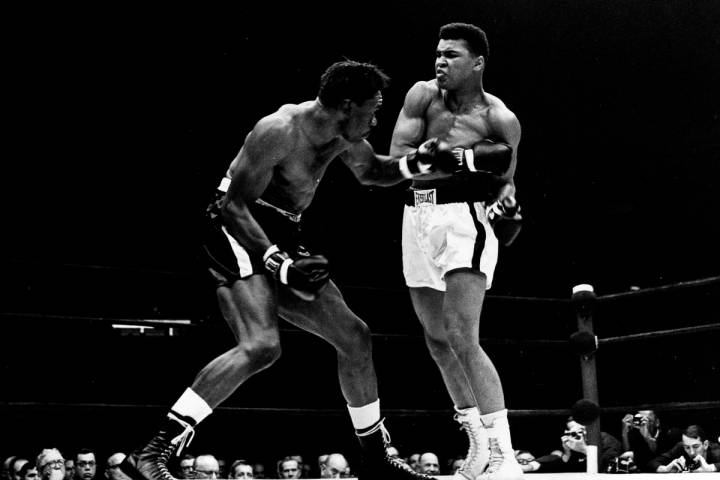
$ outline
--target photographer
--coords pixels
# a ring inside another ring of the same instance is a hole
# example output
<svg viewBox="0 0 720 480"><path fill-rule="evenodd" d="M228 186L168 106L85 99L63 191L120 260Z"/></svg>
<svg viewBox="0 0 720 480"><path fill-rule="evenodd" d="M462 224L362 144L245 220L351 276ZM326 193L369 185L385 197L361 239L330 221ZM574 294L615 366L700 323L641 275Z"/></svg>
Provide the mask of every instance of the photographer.
<svg viewBox="0 0 720 480"><path fill-rule="evenodd" d="M529 464L527 469L522 469L527 472L538 471L542 473L551 472L584 472L588 469L586 464L587 436L587 430L585 426L576 422L571 416L567 421L565 431L561 438L562 452L557 450L550 454L536 459ZM601 472L606 472L610 463L621 454L621 444L619 440L605 432L601 432L601 445L598 446L599 466Z"/></svg>
<svg viewBox="0 0 720 480"><path fill-rule="evenodd" d="M701 472L720 472L720 445L716 443L710 443L703 429L697 425L690 425L682 432L682 440L671 449L651 460L648 466L655 472L660 473Z"/></svg>
<svg viewBox="0 0 720 480"><path fill-rule="evenodd" d="M628 458L632 458L639 471L653 472L656 470L648 468L648 463L660 452L666 451L673 447L680 439L680 430L676 428L669 430L662 430L660 420L654 410L639 410L634 414L627 414L622 418L621 427L622 442L625 452L622 456Z"/></svg>

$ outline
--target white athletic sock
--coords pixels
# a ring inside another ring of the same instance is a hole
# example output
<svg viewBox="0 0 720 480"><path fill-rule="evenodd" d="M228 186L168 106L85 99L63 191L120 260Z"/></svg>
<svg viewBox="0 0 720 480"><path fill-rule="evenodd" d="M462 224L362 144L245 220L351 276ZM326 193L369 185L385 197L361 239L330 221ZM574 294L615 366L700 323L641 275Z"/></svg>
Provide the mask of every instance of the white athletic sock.
<svg viewBox="0 0 720 480"><path fill-rule="evenodd" d="M360 407L355 407L347 406L353 425L356 430L360 430L365 429L377 423L380 419L380 402L378 398L376 401Z"/></svg>
<svg viewBox="0 0 720 480"><path fill-rule="evenodd" d="M191 418L198 424L212 413L212 409L202 397L201 397L190 388L187 388L172 407L171 410L180 415Z"/></svg>
<svg viewBox="0 0 720 480"><path fill-rule="evenodd" d="M488 436L497 440L500 450L504 453L514 453L512 445L507 414L508 413L507 409L503 409L496 412L485 414L480 416L481 420L488 432Z"/></svg>
<svg viewBox="0 0 720 480"><path fill-rule="evenodd" d="M474 415L472 416L478 415L479 417L480 413L480 412L477 406L469 407L459 408L456 406L454 406L455 411L459 414L462 415Z"/></svg>

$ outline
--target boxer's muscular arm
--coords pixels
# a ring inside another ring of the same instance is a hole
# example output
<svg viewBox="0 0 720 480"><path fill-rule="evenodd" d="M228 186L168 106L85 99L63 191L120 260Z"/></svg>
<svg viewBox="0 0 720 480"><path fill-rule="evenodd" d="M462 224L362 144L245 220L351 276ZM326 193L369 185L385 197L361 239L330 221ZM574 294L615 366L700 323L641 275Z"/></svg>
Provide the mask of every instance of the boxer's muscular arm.
<svg viewBox="0 0 720 480"><path fill-rule="evenodd" d="M364 141L354 145L340 157L351 169L360 182L364 184L385 185L394 185L406 179L421 176L428 178L439 175L444 176L448 174L440 173L427 173L435 170L433 155L427 147L436 141L423 143L425 130L424 112L431 101L433 93L426 82L418 82L411 88L406 96L405 103L399 115L395 128L389 157L375 154L369 143Z"/></svg>
<svg viewBox="0 0 720 480"><path fill-rule="evenodd" d="M390 151L390 155L398 157L409 153L420 145L424 139L426 123L425 117L425 113L432 100L434 93L432 89L428 86L427 82L417 82L406 94L405 101L396 121L392 137Z"/></svg>
<svg viewBox="0 0 720 480"><path fill-rule="evenodd" d="M292 148L292 139L287 133L287 127L282 119L270 116L259 121L247 138L237 157L233 162L233 177L223 205L223 220L228 232L253 255L262 257L271 244L263 230L249 212L248 205L261 196L271 180L274 168L287 154Z"/></svg>
<svg viewBox="0 0 720 480"><path fill-rule="evenodd" d="M409 154L413 154L423 141L424 127L424 111L431 99L431 94L423 82L418 82L408 93L396 127L402 123L403 135L403 148L391 149L390 156L381 156L376 154L370 144L366 141L355 144L340 156L343 162L351 169L358 180L364 185L393 185L409 178L407 170L401 171L400 159ZM409 111L411 116L416 117L412 121L407 118L405 111ZM411 166L411 174L420 174Z"/></svg>
<svg viewBox="0 0 720 480"><path fill-rule="evenodd" d="M414 149L404 157L393 157L378 155L374 152L373 148L366 140L353 144L344 152L340 154L340 158L351 170L357 179L364 185L372 185L391 186L416 176L427 176L427 172L433 171L435 159L430 151L437 142L436 138L422 144L419 149Z"/></svg>
<svg viewBox="0 0 720 480"><path fill-rule="evenodd" d="M498 195L498 200L503 202L507 199L514 203L515 190L514 175L516 170L518 149L521 137L521 128L520 123L516 116L508 108L503 108L492 121L493 139L507 144L512 148L512 154L509 167L504 174L499 177L505 182Z"/></svg>

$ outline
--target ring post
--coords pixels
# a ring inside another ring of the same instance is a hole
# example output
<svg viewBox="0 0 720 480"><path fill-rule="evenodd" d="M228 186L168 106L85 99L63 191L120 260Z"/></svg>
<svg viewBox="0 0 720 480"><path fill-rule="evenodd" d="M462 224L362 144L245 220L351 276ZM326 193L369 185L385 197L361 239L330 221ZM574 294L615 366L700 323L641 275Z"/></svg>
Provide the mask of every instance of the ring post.
<svg viewBox="0 0 720 480"><path fill-rule="evenodd" d="M578 331L571 336L571 345L580 356L580 361L583 391L583 397L599 406L599 401L595 355L598 346L598 342L593 330L593 313L596 297L593 287L587 284L580 284L572 288L572 303L574 304L577 321ZM588 446L587 463L587 473L597 473L599 460L598 449L601 443L600 426L600 420L599 415L586 425L588 434L587 442Z"/></svg>

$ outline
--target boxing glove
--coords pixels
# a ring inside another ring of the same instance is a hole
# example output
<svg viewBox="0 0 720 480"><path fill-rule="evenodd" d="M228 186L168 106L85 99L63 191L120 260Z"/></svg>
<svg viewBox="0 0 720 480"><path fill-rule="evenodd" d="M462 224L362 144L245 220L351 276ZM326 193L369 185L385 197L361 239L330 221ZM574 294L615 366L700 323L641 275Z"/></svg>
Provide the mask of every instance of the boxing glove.
<svg viewBox="0 0 720 480"><path fill-rule="evenodd" d="M281 284L286 285L300 298L310 301L315 299L316 295L329 280L329 261L321 255L313 255L292 260L287 253L280 250L275 244L268 248L263 256L263 260L265 267Z"/></svg>
<svg viewBox="0 0 720 480"><path fill-rule="evenodd" d="M403 176L407 178L413 178L418 175L426 174L435 171L434 164L436 160L435 155L439 141L435 138L431 138L420 145L417 150L399 159L399 169Z"/></svg>
<svg viewBox="0 0 720 480"><path fill-rule="evenodd" d="M522 227L522 217L520 213L520 206L513 197L507 197L501 201L498 200L488 207L488 219L498 240L501 245L508 246L516 239Z"/></svg>
<svg viewBox="0 0 720 480"><path fill-rule="evenodd" d="M490 140L483 140L466 149L459 147L454 148L451 150L456 161L456 171L467 172L484 172L500 176L504 174L511 165L512 155L512 148L508 145L504 143L497 143ZM444 151L440 148L435 156L440 156Z"/></svg>

